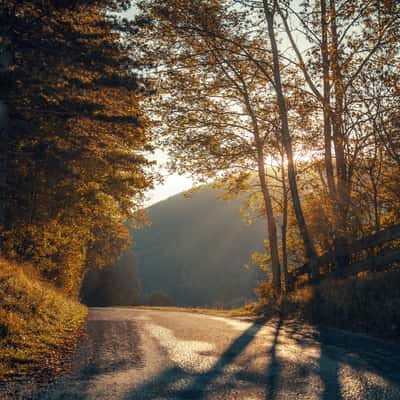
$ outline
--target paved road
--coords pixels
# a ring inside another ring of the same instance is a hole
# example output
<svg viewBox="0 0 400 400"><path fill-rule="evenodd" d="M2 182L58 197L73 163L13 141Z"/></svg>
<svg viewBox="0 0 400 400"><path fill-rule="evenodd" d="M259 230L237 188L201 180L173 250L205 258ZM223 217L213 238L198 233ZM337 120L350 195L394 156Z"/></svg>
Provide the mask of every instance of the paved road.
<svg viewBox="0 0 400 400"><path fill-rule="evenodd" d="M145 399L157 400L166 399L318 399L326 400L357 399L400 399L400 347L363 336L349 334L334 330L319 330L293 322L281 324L277 319L264 325L233 319L181 312L115 308L102 309L91 309L88 324L88 336L78 345L73 364L73 371L36 397L41 400L66 399L99 399L122 400Z"/></svg>

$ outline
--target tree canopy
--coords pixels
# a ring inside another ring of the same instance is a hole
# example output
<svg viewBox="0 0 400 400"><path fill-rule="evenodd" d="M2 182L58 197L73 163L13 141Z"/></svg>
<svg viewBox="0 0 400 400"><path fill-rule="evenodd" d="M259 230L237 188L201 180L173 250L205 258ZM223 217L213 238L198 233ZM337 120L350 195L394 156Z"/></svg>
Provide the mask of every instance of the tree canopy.
<svg viewBox="0 0 400 400"><path fill-rule="evenodd" d="M2 3L0 16L2 52L9 54L1 69L1 102L7 114L7 123L3 127L1 179L2 185L1 252L8 257L20 258L34 262L45 277L70 293L77 294L85 271L93 266L100 267L114 263L129 242L129 233L123 223L134 218L134 214L141 205L144 192L151 184L150 164L142 154L151 149L146 120L139 108L140 86L134 72L137 66L130 43L123 38L136 32L131 23L120 18L118 12L125 10L131 5L129 1L105 0L101 1L9 1Z"/></svg>
<svg viewBox="0 0 400 400"><path fill-rule="evenodd" d="M395 2L321 0L316 2L266 1L174 1L143 0L140 4L142 12L138 19L144 26L139 38L143 58L149 67L147 73L156 93L145 106L155 135L168 147L173 160L171 170L191 172L200 179L218 178L229 189L250 191L249 181L244 177L255 176L262 201L257 203L266 219L269 243L267 259L275 291L280 292L280 281L288 279L286 264L293 271L305 262L311 278L333 271L340 274L361 255L352 254L352 242L390 227L398 222L398 173L398 107L399 45L399 4ZM334 257L324 264L319 256L326 252L333 252ZM281 225L282 238L279 246L276 225ZM271 187L280 187L280 196L272 195ZM274 172L265 167L272 161ZM383 250L375 247L374 252Z"/></svg>

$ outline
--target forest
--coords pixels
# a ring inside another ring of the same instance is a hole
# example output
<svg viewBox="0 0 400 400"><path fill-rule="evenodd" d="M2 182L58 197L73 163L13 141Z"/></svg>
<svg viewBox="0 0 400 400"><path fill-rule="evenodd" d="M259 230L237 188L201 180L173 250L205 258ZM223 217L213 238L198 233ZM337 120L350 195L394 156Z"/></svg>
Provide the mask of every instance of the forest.
<svg viewBox="0 0 400 400"><path fill-rule="evenodd" d="M149 189L159 183L159 171L151 156L156 149L168 152L170 173L189 174L197 185L211 184L223 193L222 199L243 198L242 215L249 223L255 220L264 227L259 239L266 247L253 255L253 260L265 273L258 291L261 312L301 309L304 302L319 302L322 312L338 319L373 319L384 309L379 331L400 332L400 297L398 292L400 252L400 2L393 0L134 0L3 0L0 7L0 208L0 347L7 342L7 349L20 346L26 323L26 310L12 300L14 291L29 304L31 279L51 291L46 307L54 307L61 295L84 318L84 311L78 303L90 285L109 298L108 288L94 282L101 274L110 279L106 268L133 260L135 228L147 223L143 202ZM139 288L136 261L132 261L130 303L137 303ZM0 359L0 373L14 369ZM114 278L122 286L123 278Z"/></svg>
<svg viewBox="0 0 400 400"><path fill-rule="evenodd" d="M85 271L93 267L102 267L115 261L126 248L129 239L128 228L123 225L125 221L133 221L145 189L151 185L152 178L146 168L149 163L142 153L151 147L145 120L138 106L139 91L138 82L131 71L136 65L130 54L129 43L123 44L119 39L134 29L128 24L111 17L111 13L127 5L117 1L62 2L7 1L2 10L1 25L4 32L2 42L2 118L1 219L1 252L4 257L29 261L37 266L44 278L74 297L78 295Z"/></svg>
<svg viewBox="0 0 400 400"><path fill-rule="evenodd" d="M144 27L139 33L145 58L149 63L148 74L157 94L144 101L144 108L152 118L157 138L168 146L173 170L192 173L198 180L217 179L228 194L247 192L249 211L257 216L264 216L268 252L260 262L267 263L272 274L271 289L276 294L290 291L299 276L307 275L309 280L317 280L327 275L346 276L366 271L388 269L398 261L399 160L399 6L396 2L358 1L342 2L321 0L317 2L244 1L176 2L144 1L140 3L142 13L139 18Z"/></svg>
<svg viewBox="0 0 400 400"><path fill-rule="evenodd" d="M118 16L130 6L129 2L117 0L91 1L29 1L8 0L0 2L0 313L0 376L25 371L29 366L51 362L55 369L60 368L59 354L69 349L88 313L78 302L83 280L88 271L112 265L129 246L130 240L127 221L136 225L141 218L137 213L141 206L145 190L152 186L151 162L144 155L152 149L148 123L139 106L143 89L134 72L138 65L131 42L121 38L133 36L138 28Z"/></svg>

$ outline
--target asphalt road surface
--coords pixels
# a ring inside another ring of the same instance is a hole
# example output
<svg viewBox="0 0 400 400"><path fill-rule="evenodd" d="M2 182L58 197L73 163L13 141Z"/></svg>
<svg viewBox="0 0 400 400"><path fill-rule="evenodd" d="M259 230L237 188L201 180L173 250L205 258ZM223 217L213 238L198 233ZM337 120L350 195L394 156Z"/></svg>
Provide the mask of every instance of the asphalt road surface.
<svg viewBox="0 0 400 400"><path fill-rule="evenodd" d="M118 400L149 399L153 400L170 399L321 399L325 400L358 399L400 399L400 346L383 342L366 336L350 334L330 329L319 329L293 322L281 323L278 319L264 324L192 313L122 308L90 309L88 325L88 336L81 340L74 357L72 372L54 383L44 391L35 394L34 398L42 400L57 399L97 399Z"/></svg>

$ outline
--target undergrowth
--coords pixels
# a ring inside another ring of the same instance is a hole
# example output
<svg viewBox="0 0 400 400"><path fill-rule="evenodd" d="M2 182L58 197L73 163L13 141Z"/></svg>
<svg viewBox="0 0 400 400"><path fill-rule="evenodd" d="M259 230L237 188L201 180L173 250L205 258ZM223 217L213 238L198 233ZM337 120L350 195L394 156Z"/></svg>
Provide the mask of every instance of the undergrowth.
<svg viewBox="0 0 400 400"><path fill-rule="evenodd" d="M32 267L15 264L0 258L0 381L17 375L32 374L34 370L54 372L62 363L61 358L64 351L70 351L78 332L84 321L87 313L87 309L76 301L69 298L49 284L42 281Z"/></svg>
<svg viewBox="0 0 400 400"><path fill-rule="evenodd" d="M316 324L320 323L344 329L371 334L377 336L392 338L400 338L400 271L372 273L367 275L340 279L327 279L316 285L306 285L297 289L291 293L278 299L273 297L267 285L259 290L260 300L255 312L262 313L267 316L279 314L285 318L301 318Z"/></svg>

